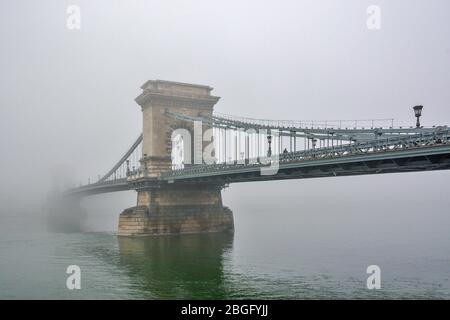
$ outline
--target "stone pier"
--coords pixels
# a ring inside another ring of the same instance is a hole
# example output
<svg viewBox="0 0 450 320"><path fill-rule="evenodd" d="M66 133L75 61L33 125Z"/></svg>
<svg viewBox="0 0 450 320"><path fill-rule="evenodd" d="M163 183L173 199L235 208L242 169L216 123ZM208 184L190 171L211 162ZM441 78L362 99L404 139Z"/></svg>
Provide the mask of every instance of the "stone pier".
<svg viewBox="0 0 450 320"><path fill-rule="evenodd" d="M138 206L127 209L120 215L119 224L119 235L157 235L170 234L193 233L214 232L233 231L233 216L231 210L222 205L220 188L211 188L211 186L204 185L202 186L178 187L162 187L158 189L138 192Z"/></svg>
<svg viewBox="0 0 450 320"><path fill-rule="evenodd" d="M194 165L194 152L200 152L210 141L202 141L200 146L196 146L193 140L194 134L194 123L167 116L166 111L196 117L207 117L212 115L213 109L219 98L211 95L212 88L207 86L156 80L147 82L142 86L143 92L135 100L141 106L143 115L143 145L141 162L141 168L146 172L144 177L139 176L136 181L130 181L138 186L137 206L122 211L119 220L119 235L124 236L153 235L233 231L234 227L232 211L222 205L221 185L155 182L162 173L172 169L172 135L174 130L183 129L190 133L191 139L190 143L185 144L190 147L191 162L184 166ZM202 132L210 128L207 124L203 124Z"/></svg>

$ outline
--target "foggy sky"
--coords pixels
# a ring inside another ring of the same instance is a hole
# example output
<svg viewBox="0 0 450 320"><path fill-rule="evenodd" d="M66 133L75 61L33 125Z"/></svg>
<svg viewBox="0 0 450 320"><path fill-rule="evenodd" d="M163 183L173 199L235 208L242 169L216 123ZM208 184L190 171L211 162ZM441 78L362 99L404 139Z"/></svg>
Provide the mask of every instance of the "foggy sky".
<svg viewBox="0 0 450 320"><path fill-rule="evenodd" d="M398 125L411 125L415 123L412 106L423 103L423 125L450 125L450 26L448 1L315 0L307 1L79 1L40 1L1 1L0 6L0 151L0 201L6 214L5 204L21 205L20 195L42 195L52 184L52 177L63 175L77 183L106 172L129 147L141 131L141 110L133 100L141 92L140 86L150 78L211 85L214 89L213 94L222 97L215 110L223 113L269 119L342 119L395 118ZM367 209L375 197L389 207L400 207L405 214L424 210L417 202L430 201L435 209L449 207L444 185L448 184L449 172L426 173L243 184L232 185L225 193L225 203L231 207L250 208L311 210L319 203L324 213L347 203ZM67 8L71 3L81 7L81 30L70 31L66 28ZM381 7L381 30L368 30L366 9L371 3Z"/></svg>

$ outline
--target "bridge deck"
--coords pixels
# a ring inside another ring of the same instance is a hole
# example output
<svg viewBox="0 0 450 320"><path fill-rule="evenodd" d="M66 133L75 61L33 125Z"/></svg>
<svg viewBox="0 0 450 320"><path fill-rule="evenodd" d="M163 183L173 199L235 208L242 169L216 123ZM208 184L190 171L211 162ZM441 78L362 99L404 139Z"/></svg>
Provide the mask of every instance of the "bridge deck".
<svg viewBox="0 0 450 320"><path fill-rule="evenodd" d="M261 181L341 176L421 171L450 169L450 142L421 146L400 150L385 150L361 154L344 154L331 157L319 156L321 150L318 150L307 159L300 159L288 154L271 164L263 163L205 165L192 166L188 168L166 172L158 179L139 178L131 176L127 179L119 179L111 181L104 181L65 191L65 195L87 196L96 194L159 186L168 183L201 183L226 184L240 182Z"/></svg>
<svg viewBox="0 0 450 320"><path fill-rule="evenodd" d="M303 160L295 160L283 159L270 165L254 164L217 165L207 166L196 166L186 169L169 172L163 175L161 179L170 182L186 180L201 181L213 181L212 177L226 178L229 182L248 181L275 180L286 178L287 171L294 179L321 176L329 176L366 174L388 172L399 172L425 170L448 169L450 164L450 145L442 145L417 148L399 151L386 151L362 155L350 155L338 157L311 158Z"/></svg>

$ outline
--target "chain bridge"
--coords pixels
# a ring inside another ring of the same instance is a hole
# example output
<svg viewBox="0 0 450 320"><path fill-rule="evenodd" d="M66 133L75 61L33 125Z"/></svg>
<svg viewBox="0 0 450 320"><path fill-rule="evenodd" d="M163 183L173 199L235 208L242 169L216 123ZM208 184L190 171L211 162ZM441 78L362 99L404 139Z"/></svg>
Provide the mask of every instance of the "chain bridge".
<svg viewBox="0 0 450 320"><path fill-rule="evenodd" d="M336 120L318 121L270 120L225 115L213 112L213 108L220 98L211 95L212 88L207 86L157 80L149 80L141 87L144 92L135 99L143 111L143 132L113 167L97 181L63 191L64 196L80 197L103 193L131 190L138 191L137 206L124 211L119 218L119 235L132 235L229 231L233 231L233 219L231 210L222 204L221 189L232 183L243 182L392 173L450 169L450 150L449 129L447 125L427 127L420 126L421 106L414 107L417 123L411 127L396 127L393 119Z"/></svg>

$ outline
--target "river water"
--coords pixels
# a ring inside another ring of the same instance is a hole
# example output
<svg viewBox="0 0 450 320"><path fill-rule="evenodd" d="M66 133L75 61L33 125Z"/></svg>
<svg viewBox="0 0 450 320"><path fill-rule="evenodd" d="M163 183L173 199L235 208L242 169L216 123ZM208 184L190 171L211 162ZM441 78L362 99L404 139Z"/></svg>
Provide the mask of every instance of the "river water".
<svg viewBox="0 0 450 320"><path fill-rule="evenodd" d="M47 232L43 224L14 216L2 218L0 241L0 299L179 299L188 298L201 299L246 298L291 299L406 299L450 298L450 255L447 249L450 237L443 231L439 243L433 240L424 245L422 240L414 237L401 241L376 241L369 236L367 241L363 240L356 241L360 235L340 237L339 241L331 237L311 236L311 232L296 224L279 231L276 224L255 223L251 214L248 220L235 217L237 231L233 234L212 234L135 238L118 238L114 231L62 233ZM382 289L369 291L366 286L366 267L375 263L381 267ZM81 290L67 290L66 285L66 268L70 265L78 265L81 269Z"/></svg>

